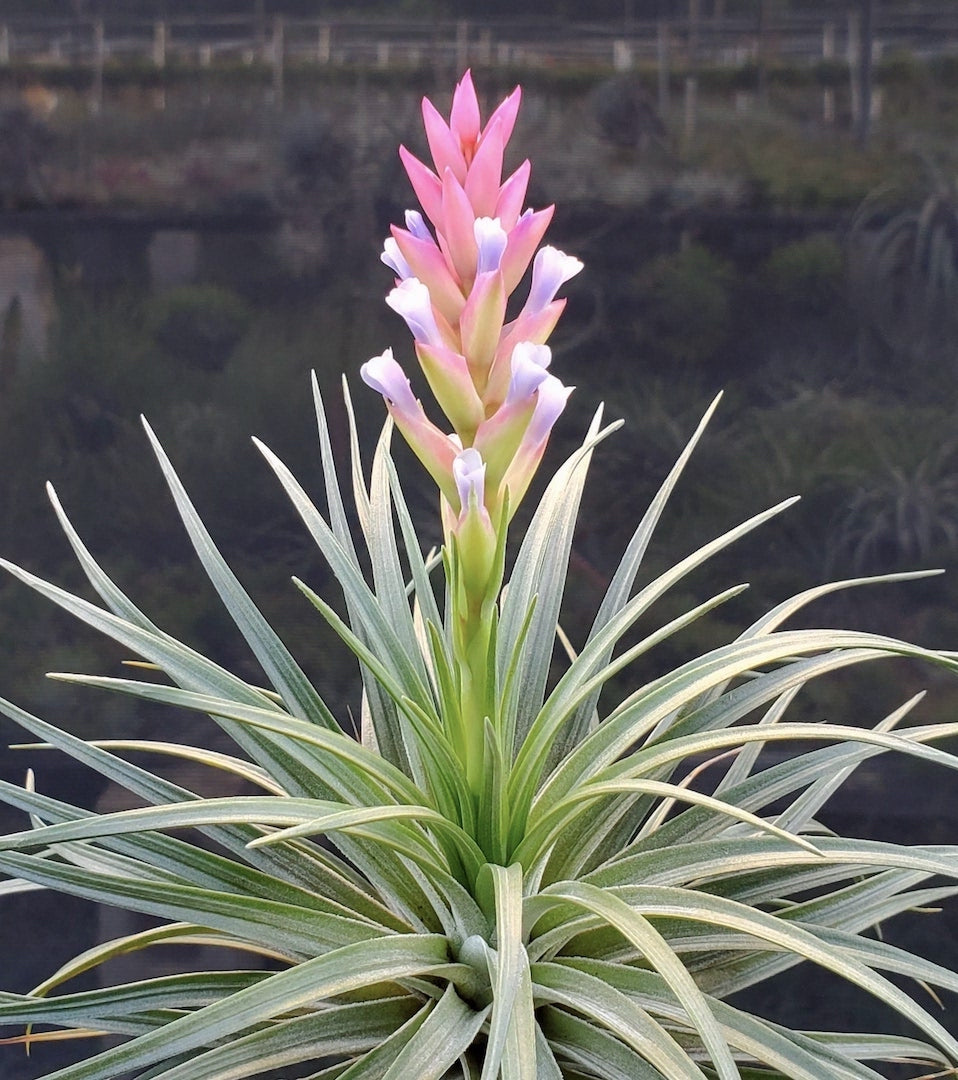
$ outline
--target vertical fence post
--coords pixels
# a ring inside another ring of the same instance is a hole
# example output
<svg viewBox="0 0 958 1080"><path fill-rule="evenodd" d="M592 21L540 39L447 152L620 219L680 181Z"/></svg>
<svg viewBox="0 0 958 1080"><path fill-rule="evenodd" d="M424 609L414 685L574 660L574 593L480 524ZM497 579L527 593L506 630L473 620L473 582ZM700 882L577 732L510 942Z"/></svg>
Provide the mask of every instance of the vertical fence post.
<svg viewBox="0 0 958 1080"><path fill-rule="evenodd" d="M168 25L164 20L159 20L154 23L154 30L152 52L152 58L154 66L158 69L164 69L166 65L166 59L168 35Z"/></svg>
<svg viewBox="0 0 958 1080"><path fill-rule="evenodd" d="M700 0L689 0L687 59L687 70L685 82L684 119L684 135L687 146L692 142L696 130L698 95L698 59L700 8Z"/></svg>
<svg viewBox="0 0 958 1080"><path fill-rule="evenodd" d="M870 138L872 114L872 91L875 0L861 0L860 33L858 56L858 68L856 75L859 86L858 102L859 108L856 118L856 137L860 146L867 147Z"/></svg>
<svg viewBox="0 0 958 1080"><path fill-rule="evenodd" d="M0 26L0 64L6 65L10 63L11 53L11 36L9 26L5 23Z"/></svg>
<svg viewBox="0 0 958 1080"><path fill-rule="evenodd" d="M99 113L102 107L103 93L103 74L105 54L105 33L103 19L96 19L93 25L93 79L91 103L91 108L94 113Z"/></svg>
<svg viewBox="0 0 958 1080"><path fill-rule="evenodd" d="M768 34L768 0L759 0L756 42L757 92L762 105L767 104L768 88L767 70Z"/></svg>
<svg viewBox="0 0 958 1080"><path fill-rule="evenodd" d="M254 0L253 13L253 28L254 48L259 59L261 60L265 57L267 48L265 24L265 13L264 0Z"/></svg>
<svg viewBox="0 0 958 1080"><path fill-rule="evenodd" d="M276 15L273 21L271 49L271 56L273 72L273 87L274 101L277 106L282 106L284 93L285 28L285 21L283 15Z"/></svg>
<svg viewBox="0 0 958 1080"><path fill-rule="evenodd" d="M658 20L657 29L657 72L658 108L660 116L664 119L668 115L670 108L670 27L668 22L665 18Z"/></svg>
<svg viewBox="0 0 958 1080"><path fill-rule="evenodd" d="M877 86L873 85L871 91L871 101L870 116L872 121L877 121L881 119L883 106L884 90L881 85ZM873 63L879 62L883 55L883 41L874 40L871 52Z"/></svg>
<svg viewBox="0 0 958 1080"><path fill-rule="evenodd" d="M833 22L826 22L823 27L822 40L822 58L825 62L826 74L829 67L828 61L833 60L835 53L835 27ZM834 123L836 115L835 102L835 88L829 85L823 89L823 122L830 125Z"/></svg>
<svg viewBox="0 0 958 1080"><path fill-rule="evenodd" d="M491 64L493 52L492 47L492 34L490 28L484 28L480 31L477 48L477 60L480 65L487 66Z"/></svg>
<svg viewBox="0 0 958 1080"><path fill-rule="evenodd" d="M331 26L327 23L321 23L318 28L317 43L317 62L324 65L329 63L331 58Z"/></svg>
<svg viewBox="0 0 958 1080"><path fill-rule="evenodd" d="M613 49L612 53L613 69L618 72L628 71L632 69L633 65L633 54L631 43L625 39L620 38L613 41Z"/></svg>
<svg viewBox="0 0 958 1080"><path fill-rule="evenodd" d="M462 19L457 22L455 47L456 53L456 72L459 73L466 69L468 65L468 48L469 28L467 20Z"/></svg>
<svg viewBox="0 0 958 1080"><path fill-rule="evenodd" d="M861 49L860 19L858 11L849 11L847 25L847 43L846 56L849 72L851 113L853 127L856 123L861 111L860 94L860 85L858 77Z"/></svg>

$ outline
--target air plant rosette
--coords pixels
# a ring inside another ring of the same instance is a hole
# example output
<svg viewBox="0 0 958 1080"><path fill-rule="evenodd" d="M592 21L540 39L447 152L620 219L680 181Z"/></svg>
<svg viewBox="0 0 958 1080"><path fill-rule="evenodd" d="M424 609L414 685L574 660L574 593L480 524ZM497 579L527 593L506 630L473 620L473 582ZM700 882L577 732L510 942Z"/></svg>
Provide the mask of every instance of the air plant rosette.
<svg viewBox="0 0 958 1080"><path fill-rule="evenodd" d="M431 420L391 350L365 363L362 378L384 396L389 416L366 476L349 401L352 496L364 551L351 533L318 385L314 389L327 508L322 514L276 455L260 447L342 586L346 617L301 582L296 583L358 660L363 685L360 737L335 717L220 556L152 431L146 429L197 555L264 671L264 686L245 682L156 627L95 562L51 491L58 518L101 604L90 603L7 563L12 574L122 645L152 672L151 680L57 674L58 679L210 715L236 743L235 756L172 743L84 741L4 701L1 710L42 743L65 752L148 804L139 809L96 815L23 786L1 785L2 799L30 815L25 830L0 838L1 891L48 888L160 918L157 927L97 945L61 967L30 994L0 993L0 1019L13 1046L66 1035L123 1037L50 1077L87 1080L133 1075L154 1080L229 1080L276 1071L317 1080L644 1080L876 1079L887 1061L911 1066L912 1075L955 1075L958 1039L891 976L955 992L958 976L871 933L877 925L958 892L958 847L917 847L841 837L818 824L823 806L860 763L894 750L953 770L958 759L930 744L958 731L956 724L901 726L918 699L900 705L873 726L789 720L788 706L809 680L857 663L905 655L954 670L955 657L868 633L786 628L788 620L825 593L889 576L818 586L783 602L732 640L608 703L605 684L639 657L742 591L729 587L637 639L625 637L668 590L713 556L787 507L791 499L712 540L642 587L634 586L655 526L713 409L708 412L637 526L585 639L550 679L576 515L593 450L614 430L597 413L580 446L548 482L513 559L507 559L506 534L568 397L546 344L565 303L555 296L582 263L542 242L552 211L525 209L528 161L502 180L504 156L520 103L518 89L483 123L470 75L457 85L448 122L422 102L432 167L400 151L420 205L386 241L383 258L397 278L387 301L412 330L418 362L444 423ZM913 1036L791 1030L726 999L804 961L871 993L911 1023ZM238 970L192 971L72 993L70 980L118 955L198 942L249 957ZM423 553L389 451L396 427L436 482L444 542L439 557ZM206 799L129 760L133 751L201 762L255 785L259 795ZM516 317L507 321L508 299L530 280Z"/></svg>

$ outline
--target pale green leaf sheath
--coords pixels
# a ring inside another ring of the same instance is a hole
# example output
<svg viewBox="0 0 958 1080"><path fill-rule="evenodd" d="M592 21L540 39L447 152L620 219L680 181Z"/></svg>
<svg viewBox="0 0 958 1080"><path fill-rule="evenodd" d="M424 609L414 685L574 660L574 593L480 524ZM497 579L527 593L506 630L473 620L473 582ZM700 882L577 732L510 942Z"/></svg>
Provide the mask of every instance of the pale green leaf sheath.
<svg viewBox="0 0 958 1080"><path fill-rule="evenodd" d="M236 1080L293 1073L316 1080L882 1080L890 1063L910 1077L958 1076L958 1040L938 1012L937 994L958 994L958 974L896 941L896 916L946 903L958 890L958 845L904 846L831 832L828 801L859 765L883 753L906 754L949 781L958 759L939 745L958 725L910 725L917 696L889 703L886 717L832 716L822 724L793 720L792 704L812 678L897 655L956 674L956 656L885 637L839 630L789 629L788 620L820 596L870 580L818 585L784 601L720 645L610 701L619 674L741 592L738 582L716 582L682 612L656 618L656 601L790 505L791 498L701 545L671 568L643 575L643 556L717 401L713 403L639 522L586 634L558 630L587 470L612 431L599 408L580 445L547 483L511 558L506 538L568 397L546 343L566 304L556 294L583 264L542 241L552 211L525 209L528 162L503 179L503 155L520 107L517 88L483 125L470 73L455 87L449 119L422 102L431 165L400 151L420 205L386 241L382 257L397 279L387 301L409 328L430 399L419 401L391 348L362 365L363 380L383 396L389 416L367 471L347 390L349 501L341 490L327 415L314 378L325 510L267 447L262 452L332 571L342 596L323 596L296 578L304 609L336 631L344 660L358 665L352 715L337 717L225 562L151 428L148 437L199 560L262 672L250 683L159 628L100 567L50 490L57 515L98 604L4 562L19 580L122 645L148 676L56 674L67 693L109 693L210 717L236 745L231 751L172 743L162 735L85 740L0 698L0 710L41 747L64 753L129 792L135 808L100 815L45 795L42 784L0 782L0 798L24 818L0 843L0 908L31 889L55 890L150 917L150 928L90 946L26 993L0 990L0 1064L42 1039L76 1039L77 1060L46 1080ZM872 995L885 1008L890 1033L791 1029L731 997L799 964ZM441 551L425 550L389 447L398 431L435 482ZM247 793L205 797L163 775L171 761L245 783ZM142 959L141 978L116 986L104 965L119 956ZM228 957L228 970L190 970L189 947ZM869 579L885 585L920 573Z"/></svg>

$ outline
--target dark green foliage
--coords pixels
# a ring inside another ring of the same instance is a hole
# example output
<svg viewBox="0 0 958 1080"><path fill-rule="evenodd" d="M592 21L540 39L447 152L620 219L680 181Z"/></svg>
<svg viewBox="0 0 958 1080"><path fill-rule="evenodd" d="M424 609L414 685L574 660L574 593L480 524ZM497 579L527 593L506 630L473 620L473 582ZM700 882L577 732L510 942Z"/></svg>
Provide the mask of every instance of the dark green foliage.
<svg viewBox="0 0 958 1080"><path fill-rule="evenodd" d="M762 273L764 278L780 303L799 312L823 314L833 307L844 288L844 256L840 245L834 236L826 233L818 233L776 248L766 261Z"/></svg>
<svg viewBox="0 0 958 1080"><path fill-rule="evenodd" d="M920 367L925 375L931 367L943 366L950 375L955 371L953 362L958 344L958 196L952 184L940 184L922 199L882 194L865 202L854 219L849 248L849 264L853 295L863 320L875 331L896 356Z"/></svg>
<svg viewBox="0 0 958 1080"><path fill-rule="evenodd" d="M696 364L707 362L724 344L731 323L730 292L734 275L730 265L702 246L693 244L677 253L656 258L639 276L646 298L645 323L649 337L662 358L671 363Z"/></svg>
<svg viewBox="0 0 958 1080"><path fill-rule="evenodd" d="M192 285L171 289L150 302L147 318L155 339L171 357L206 370L221 371L248 327L250 314L241 299L228 290L211 285L201 286Z"/></svg>

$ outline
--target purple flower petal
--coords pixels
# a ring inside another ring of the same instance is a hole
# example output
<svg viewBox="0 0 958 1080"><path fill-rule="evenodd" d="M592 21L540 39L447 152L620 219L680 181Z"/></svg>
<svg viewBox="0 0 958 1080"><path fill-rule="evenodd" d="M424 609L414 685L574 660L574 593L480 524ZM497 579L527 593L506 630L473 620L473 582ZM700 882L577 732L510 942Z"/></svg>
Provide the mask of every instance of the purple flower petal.
<svg viewBox="0 0 958 1080"><path fill-rule="evenodd" d="M472 505L482 506L484 497L485 465L477 449L470 447L457 454L453 462L453 474L457 487L463 514Z"/></svg>
<svg viewBox="0 0 958 1080"><path fill-rule="evenodd" d="M532 282L526 307L526 311L540 311L554 299L556 293L562 284L582 270L584 264L578 259L550 246L545 246L538 251L533 262Z"/></svg>
<svg viewBox="0 0 958 1080"><path fill-rule="evenodd" d="M386 296L386 304L403 317L415 340L440 347L443 343L433 312L428 288L417 277L407 277Z"/></svg>
<svg viewBox="0 0 958 1080"><path fill-rule="evenodd" d="M497 270L506 247L507 241L507 234L498 218L480 217L474 221L474 234L478 249L478 255L477 274Z"/></svg>
<svg viewBox="0 0 958 1080"><path fill-rule="evenodd" d="M405 210L405 221L407 230L414 236L421 240L433 242L433 238L427 226L421 213L415 210Z"/></svg>
<svg viewBox="0 0 958 1080"><path fill-rule="evenodd" d="M384 248L380 256L381 261L388 267L393 270L398 277L403 280L413 276L412 270L401 252L395 239L391 236L385 239Z"/></svg>
<svg viewBox="0 0 958 1080"><path fill-rule="evenodd" d="M535 392L547 377L547 369L551 359L551 351L548 346L535 344L531 342L520 342L513 350L511 358L511 377L504 404L509 405L526 400Z"/></svg>
<svg viewBox="0 0 958 1080"><path fill-rule="evenodd" d="M365 383L382 394L397 410L408 415L418 412L418 404L409 381L400 365L395 359L391 348L380 355L372 358L361 366L360 373Z"/></svg>

